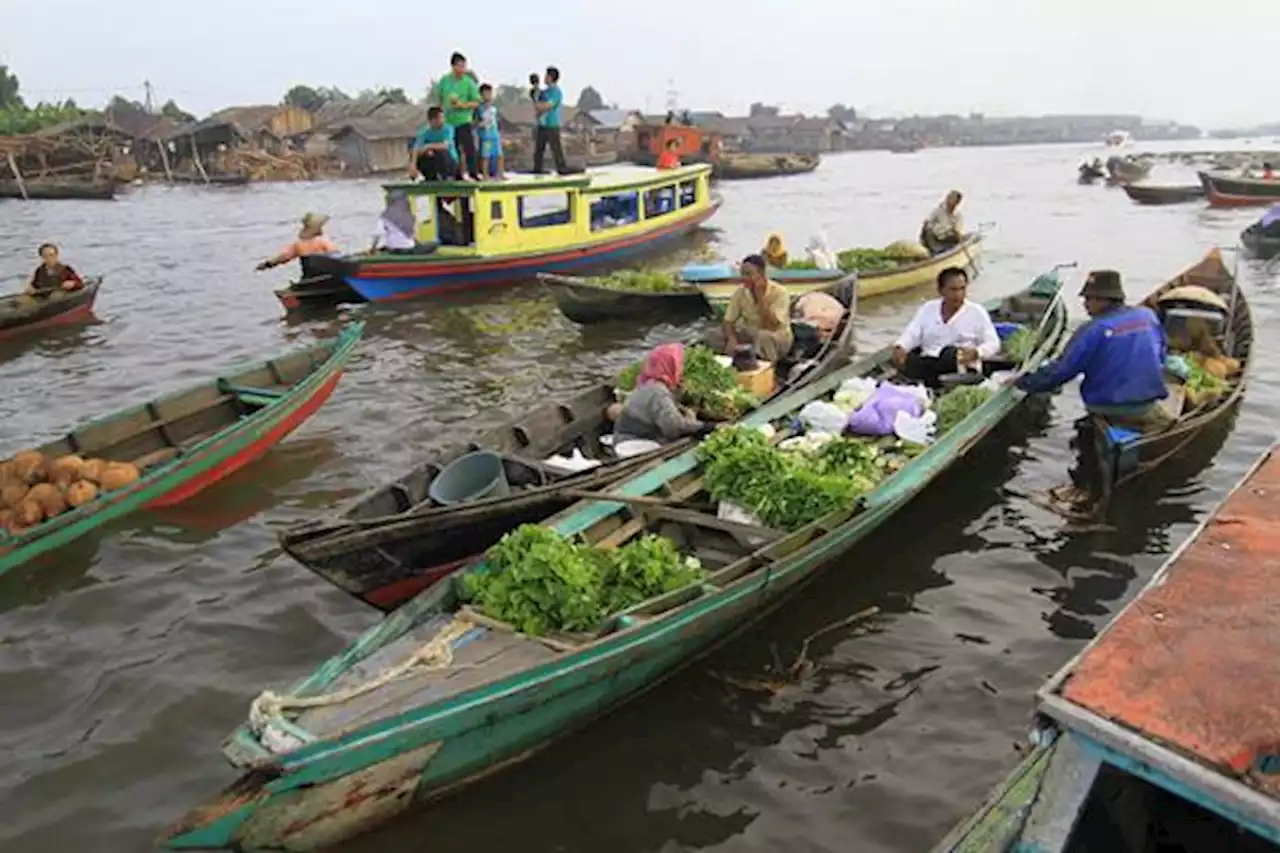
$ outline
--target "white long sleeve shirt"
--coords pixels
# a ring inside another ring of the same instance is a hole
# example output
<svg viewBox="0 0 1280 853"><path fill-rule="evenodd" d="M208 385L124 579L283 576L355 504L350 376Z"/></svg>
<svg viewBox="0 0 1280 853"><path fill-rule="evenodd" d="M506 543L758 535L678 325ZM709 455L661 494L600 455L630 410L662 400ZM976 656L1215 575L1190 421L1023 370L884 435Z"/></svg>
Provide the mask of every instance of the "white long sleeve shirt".
<svg viewBox="0 0 1280 853"><path fill-rule="evenodd" d="M921 306L895 344L909 351L919 347L923 356L936 357L944 347L975 348L981 358L990 358L1000 352L1001 342L987 311L981 304L969 300L945 323L942 318L942 299L933 299Z"/></svg>
<svg viewBox="0 0 1280 853"><path fill-rule="evenodd" d="M377 229L374 236L378 246L385 249L399 250L414 249L416 244L412 236L405 234L397 227L380 216L377 221Z"/></svg>

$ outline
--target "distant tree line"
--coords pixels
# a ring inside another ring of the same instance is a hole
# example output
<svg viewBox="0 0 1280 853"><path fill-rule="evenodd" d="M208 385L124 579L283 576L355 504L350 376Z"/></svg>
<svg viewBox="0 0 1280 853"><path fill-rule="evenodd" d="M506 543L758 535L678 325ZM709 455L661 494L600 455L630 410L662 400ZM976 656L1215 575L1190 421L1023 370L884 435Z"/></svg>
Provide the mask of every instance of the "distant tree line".
<svg viewBox="0 0 1280 853"><path fill-rule="evenodd" d="M337 87L327 86L314 87L304 84L293 85L284 95L280 103L314 112L329 104L347 102L355 100L380 101L395 104L407 104L412 102L402 87L384 87L363 90L353 97ZM499 109L529 102L529 87L525 85L500 83L494 86L494 100ZM607 106L601 94L592 86L586 86L580 93L577 103L578 110L602 109ZM436 79L430 79L426 89L428 93L434 90Z"/></svg>
<svg viewBox="0 0 1280 853"><path fill-rule="evenodd" d="M41 101L32 106L27 104L21 94L20 80L6 65L0 65L0 136L27 134L90 114L95 111L80 107L73 99L52 103ZM107 104L104 112L116 117L147 114L145 104L115 94ZM178 122L188 122L194 120L194 116L181 109L171 98L163 104L158 114Z"/></svg>

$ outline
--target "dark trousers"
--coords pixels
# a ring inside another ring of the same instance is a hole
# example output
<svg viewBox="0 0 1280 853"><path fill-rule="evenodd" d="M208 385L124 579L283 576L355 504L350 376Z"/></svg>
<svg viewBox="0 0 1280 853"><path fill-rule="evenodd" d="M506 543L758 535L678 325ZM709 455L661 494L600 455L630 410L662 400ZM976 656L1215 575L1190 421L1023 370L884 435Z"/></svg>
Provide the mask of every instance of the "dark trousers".
<svg viewBox="0 0 1280 853"><path fill-rule="evenodd" d="M463 165L472 178L479 179L478 150L473 124L468 124L458 125L454 127L455 142L459 150L461 161L458 165L457 177L461 178Z"/></svg>
<svg viewBox="0 0 1280 853"><path fill-rule="evenodd" d="M427 181L453 180L458 174L458 166L446 151L432 150L420 153L415 162L422 180Z"/></svg>
<svg viewBox="0 0 1280 853"><path fill-rule="evenodd" d="M957 356L958 352L957 347L944 347L936 357L924 356L919 348L913 349L908 354L901 372L908 378L932 386L937 386L939 377L945 374L958 372Z"/></svg>
<svg viewBox="0 0 1280 853"><path fill-rule="evenodd" d="M568 170L563 151L560 128L537 126L535 134L535 142L533 168L534 173L543 173L544 157L545 150L549 145L555 163L557 174L567 174Z"/></svg>

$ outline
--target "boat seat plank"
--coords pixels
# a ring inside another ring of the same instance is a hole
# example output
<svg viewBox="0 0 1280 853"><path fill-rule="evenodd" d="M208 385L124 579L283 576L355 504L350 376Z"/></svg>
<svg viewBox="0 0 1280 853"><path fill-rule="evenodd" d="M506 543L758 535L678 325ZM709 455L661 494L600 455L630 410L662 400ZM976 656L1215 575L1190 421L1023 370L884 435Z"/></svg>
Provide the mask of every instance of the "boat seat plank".
<svg viewBox="0 0 1280 853"><path fill-rule="evenodd" d="M613 548L618 547L643 531L646 527L646 520L637 513L637 517L623 524L602 539L593 543L596 547L607 548ZM673 500L686 500L698 494L703 488L703 480L699 477L680 487L672 490L671 495ZM607 496L602 496L601 501L609 500Z"/></svg>
<svg viewBox="0 0 1280 853"><path fill-rule="evenodd" d="M296 719L296 724L318 737L328 737L345 730L456 695L485 683L557 658L556 651L519 635L478 626L454 642L454 664L448 669L419 669L408 675L346 702L307 710ZM449 622L451 616L443 615L432 619L377 652L351 669L329 687L327 692L344 690L376 678L380 673L399 664L428 642Z"/></svg>

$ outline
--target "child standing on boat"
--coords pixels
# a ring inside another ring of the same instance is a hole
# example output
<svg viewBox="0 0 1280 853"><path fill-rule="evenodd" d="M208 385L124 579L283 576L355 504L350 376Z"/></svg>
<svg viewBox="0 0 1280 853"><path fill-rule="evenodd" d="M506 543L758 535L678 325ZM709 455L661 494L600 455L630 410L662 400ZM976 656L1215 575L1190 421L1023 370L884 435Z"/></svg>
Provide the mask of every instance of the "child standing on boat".
<svg viewBox="0 0 1280 853"><path fill-rule="evenodd" d="M499 114L494 99L494 91L491 84L486 83L480 87L482 102L478 112L478 124L480 156L480 178L502 179L505 169L499 125Z"/></svg>

